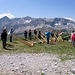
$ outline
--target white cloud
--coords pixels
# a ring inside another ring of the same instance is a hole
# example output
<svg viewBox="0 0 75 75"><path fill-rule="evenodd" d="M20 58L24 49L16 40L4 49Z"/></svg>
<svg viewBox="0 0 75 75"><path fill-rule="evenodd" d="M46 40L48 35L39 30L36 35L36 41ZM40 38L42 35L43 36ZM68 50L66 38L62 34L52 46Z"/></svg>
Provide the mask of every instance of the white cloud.
<svg viewBox="0 0 75 75"><path fill-rule="evenodd" d="M4 18L2 17L6 16L11 19L14 18L15 18L15 16L9 13L2 13L4 14L0 14L0 18Z"/></svg>
<svg viewBox="0 0 75 75"><path fill-rule="evenodd" d="M75 18L73 19L74 18L69 18L65 17L65 19L67 19L71 20L75 22Z"/></svg>

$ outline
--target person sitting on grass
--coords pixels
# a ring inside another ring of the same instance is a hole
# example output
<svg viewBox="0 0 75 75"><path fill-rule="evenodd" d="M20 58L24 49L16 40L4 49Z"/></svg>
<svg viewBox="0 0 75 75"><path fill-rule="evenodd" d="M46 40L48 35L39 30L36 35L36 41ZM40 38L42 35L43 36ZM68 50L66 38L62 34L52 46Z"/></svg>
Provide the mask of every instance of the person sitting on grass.
<svg viewBox="0 0 75 75"><path fill-rule="evenodd" d="M75 46L75 31L74 34L72 36L72 41L74 48Z"/></svg>

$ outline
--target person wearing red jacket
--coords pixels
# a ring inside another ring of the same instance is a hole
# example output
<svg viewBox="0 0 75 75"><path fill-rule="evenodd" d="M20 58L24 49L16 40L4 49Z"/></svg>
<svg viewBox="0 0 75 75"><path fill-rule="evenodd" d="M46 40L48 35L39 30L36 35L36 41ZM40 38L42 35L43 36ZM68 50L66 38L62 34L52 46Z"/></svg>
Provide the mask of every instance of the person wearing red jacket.
<svg viewBox="0 0 75 75"><path fill-rule="evenodd" d="M71 44L72 42L72 35L74 34L74 30L72 30L71 37Z"/></svg>
<svg viewBox="0 0 75 75"><path fill-rule="evenodd" d="M74 47L75 45L75 31L74 34L72 36L72 41Z"/></svg>

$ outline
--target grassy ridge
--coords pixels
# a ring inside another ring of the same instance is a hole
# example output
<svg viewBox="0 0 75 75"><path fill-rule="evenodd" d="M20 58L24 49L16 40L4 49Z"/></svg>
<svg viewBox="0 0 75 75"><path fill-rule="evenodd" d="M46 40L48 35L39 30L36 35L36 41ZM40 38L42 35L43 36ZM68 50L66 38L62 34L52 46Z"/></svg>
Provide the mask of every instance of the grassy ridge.
<svg viewBox="0 0 75 75"><path fill-rule="evenodd" d="M74 48L71 44L70 46L71 43L67 41L63 42L62 41L60 42L56 41L58 42L50 42L50 43L48 46L46 43L42 44L36 44L32 47L30 47L16 40L15 40L12 42L7 41L7 49L6 50L2 48L2 41L0 41L0 53L4 54L2 53L6 54L7 53L44 53L44 52L52 54L58 54L62 60L69 59L75 59L75 46ZM73 56L73 57L72 58L72 56Z"/></svg>

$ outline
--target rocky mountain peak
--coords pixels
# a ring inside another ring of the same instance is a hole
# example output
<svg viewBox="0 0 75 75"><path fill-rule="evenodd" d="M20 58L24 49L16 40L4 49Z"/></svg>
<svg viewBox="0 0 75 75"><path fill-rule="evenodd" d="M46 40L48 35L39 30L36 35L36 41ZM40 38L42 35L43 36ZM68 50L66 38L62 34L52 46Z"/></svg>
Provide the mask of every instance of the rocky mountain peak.
<svg viewBox="0 0 75 75"><path fill-rule="evenodd" d="M28 16L24 17L23 19L27 20L31 20L32 18Z"/></svg>
<svg viewBox="0 0 75 75"><path fill-rule="evenodd" d="M0 18L5 20L6 18L7 20L10 19L6 16L5 16L2 18Z"/></svg>

